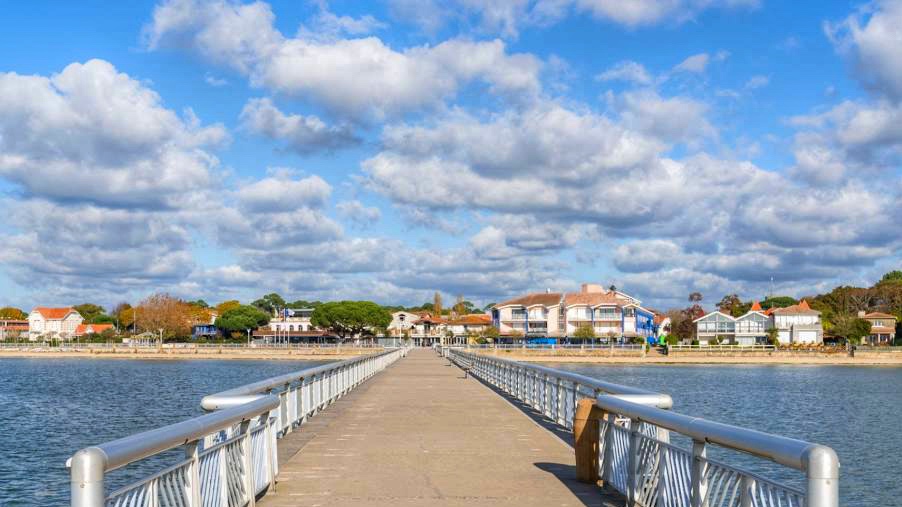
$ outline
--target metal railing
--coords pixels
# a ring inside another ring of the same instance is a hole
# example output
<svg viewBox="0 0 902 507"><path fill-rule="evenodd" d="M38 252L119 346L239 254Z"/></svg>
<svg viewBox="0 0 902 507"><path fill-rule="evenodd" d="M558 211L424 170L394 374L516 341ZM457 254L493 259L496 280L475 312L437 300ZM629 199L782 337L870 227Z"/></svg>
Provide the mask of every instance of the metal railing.
<svg viewBox="0 0 902 507"><path fill-rule="evenodd" d="M68 462L71 479L71 506L76 507L228 507L253 506L257 496L274 486L278 471L277 440L355 387L407 354L407 349L397 349L286 374L207 396L201 402L203 409L213 412L177 423L80 450ZM184 447L184 459L150 476L107 494L104 485L106 473L178 447Z"/></svg>
<svg viewBox="0 0 902 507"><path fill-rule="evenodd" d="M666 395L610 383L568 372L444 347L441 353L482 380L532 407L559 425L572 430L578 402L582 398L592 399L600 414L597 438L598 480L622 493L631 505L657 507L838 507L839 460L831 448L798 440L706 420L669 411L673 401ZM709 457L708 448L712 445L764 459L805 473L804 488L794 487ZM670 442L671 432L691 440L691 449Z"/></svg>

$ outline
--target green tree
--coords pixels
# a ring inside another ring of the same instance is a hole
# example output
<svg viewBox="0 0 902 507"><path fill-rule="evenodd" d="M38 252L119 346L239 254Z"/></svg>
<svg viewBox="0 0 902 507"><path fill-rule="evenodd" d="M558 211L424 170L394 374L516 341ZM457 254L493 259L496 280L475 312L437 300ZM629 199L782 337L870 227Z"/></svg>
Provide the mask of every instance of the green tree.
<svg viewBox="0 0 902 507"><path fill-rule="evenodd" d="M880 282L902 282L902 271L898 270L893 270L883 275Z"/></svg>
<svg viewBox="0 0 902 507"><path fill-rule="evenodd" d="M254 306L272 315L275 309L282 309L286 307L286 303L284 299L276 293L270 293L251 303Z"/></svg>
<svg viewBox="0 0 902 507"><path fill-rule="evenodd" d="M368 332L375 333L376 330L386 328L391 322L391 313L379 305L369 301L341 301L339 302L328 302L316 307L311 317L311 324L317 327L330 330L343 339Z"/></svg>
<svg viewBox="0 0 902 507"><path fill-rule="evenodd" d="M287 304L286 307L293 309L315 308L322 304L322 302L317 300L317 301L296 300L296 301Z"/></svg>
<svg viewBox="0 0 902 507"><path fill-rule="evenodd" d="M240 302L236 300L229 300L220 303L214 308L219 316L223 315L229 310L237 308L241 306Z"/></svg>
<svg viewBox="0 0 902 507"><path fill-rule="evenodd" d="M480 335L483 340L490 343L496 343L499 337L500 337L500 333L497 327L493 326L488 326L483 329Z"/></svg>
<svg viewBox="0 0 902 507"><path fill-rule="evenodd" d="M767 344L775 346L779 345L779 331L776 327L772 327L767 330L766 334L767 338Z"/></svg>
<svg viewBox="0 0 902 507"><path fill-rule="evenodd" d="M27 314L18 308L12 307L4 307L0 309L0 319L18 320L22 320L27 319Z"/></svg>
<svg viewBox="0 0 902 507"><path fill-rule="evenodd" d="M582 340L590 340L595 338L596 334L592 326L586 324L578 327L573 333L573 337Z"/></svg>
<svg viewBox="0 0 902 507"><path fill-rule="evenodd" d="M208 303L204 300L202 299L198 299L192 302L189 302L190 305L196 306L200 308L208 308L210 307Z"/></svg>
<svg viewBox="0 0 902 507"><path fill-rule="evenodd" d="M862 339L870 334L871 329L871 325L869 321L859 318L855 316L846 314L837 317L834 323L832 330L833 334L844 338L851 344L856 345L860 343Z"/></svg>
<svg viewBox="0 0 902 507"><path fill-rule="evenodd" d="M483 311L485 312L489 312L495 305L497 303L489 303L483 307Z"/></svg>
<svg viewBox="0 0 902 507"><path fill-rule="evenodd" d="M798 303L798 301L791 297L785 296L774 296L765 299L761 303L762 309L766 310L772 308L782 308L794 305Z"/></svg>
<svg viewBox="0 0 902 507"><path fill-rule="evenodd" d="M106 317L104 308L98 305L88 303L84 303L79 305L74 306L74 308L84 319L85 323L105 323L110 320L107 316L107 320L102 322L103 321L96 320L101 317Z"/></svg>
<svg viewBox="0 0 902 507"><path fill-rule="evenodd" d="M243 332L249 329L253 330L268 323L270 318L269 314L255 306L247 305L241 305L237 307L230 309L218 317L215 321L215 326L229 333L238 332Z"/></svg>
<svg viewBox="0 0 902 507"><path fill-rule="evenodd" d="M734 307L742 305L742 302L737 294L731 294L723 297L721 301L716 305L721 312L728 315L732 315Z"/></svg>
<svg viewBox="0 0 902 507"><path fill-rule="evenodd" d="M131 327L134 322L134 310L130 304L126 302L121 302L114 307L110 314L118 325L120 330L126 330Z"/></svg>

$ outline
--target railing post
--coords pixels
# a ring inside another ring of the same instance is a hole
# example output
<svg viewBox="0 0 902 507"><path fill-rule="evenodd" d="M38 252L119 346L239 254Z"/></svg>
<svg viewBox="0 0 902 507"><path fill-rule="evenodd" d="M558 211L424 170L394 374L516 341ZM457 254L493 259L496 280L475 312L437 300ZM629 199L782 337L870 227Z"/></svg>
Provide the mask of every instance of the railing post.
<svg viewBox="0 0 902 507"><path fill-rule="evenodd" d="M104 477L106 465L106 454L95 446L77 452L71 459L70 479L71 483L71 507L103 507L105 503L104 482Z"/></svg>
<svg viewBox="0 0 902 507"><path fill-rule="evenodd" d="M741 480L740 489L740 507L752 507L754 495L755 481L751 476L743 475Z"/></svg>
<svg viewBox="0 0 902 507"><path fill-rule="evenodd" d="M186 444L184 448L186 459L192 460L189 471L189 479L186 488L185 495L189 500L189 507L202 507L200 484L200 475L199 471L200 467L199 458L199 441L195 440Z"/></svg>
<svg viewBox="0 0 902 507"><path fill-rule="evenodd" d="M630 425L628 459L628 468L627 489L628 505L632 506L636 504L638 496L639 469L640 431L640 421L637 419L630 419Z"/></svg>
<svg viewBox="0 0 902 507"><path fill-rule="evenodd" d="M815 445L807 449L803 459L806 465L807 477L807 484L806 507L839 507L839 496L838 485L840 463L836 454L831 448L819 445Z"/></svg>
<svg viewBox="0 0 902 507"><path fill-rule="evenodd" d="M604 429L602 436L603 446L602 453L603 455L601 471L602 484L603 486L611 482L611 478L613 475L613 450L614 428L616 418L614 413L602 413L602 420L606 419L604 426L599 427Z"/></svg>
<svg viewBox="0 0 902 507"><path fill-rule="evenodd" d="M598 464L599 444L599 418L602 414L601 410L595 406L595 399L579 399L574 417L573 427L576 473L578 481L593 484L597 483L599 476Z"/></svg>
<svg viewBox="0 0 902 507"><path fill-rule="evenodd" d="M691 507L707 507L707 493L706 466L706 443L703 441L693 440L692 455L692 465L690 473L691 479Z"/></svg>
<svg viewBox="0 0 902 507"><path fill-rule="evenodd" d="M250 421L243 421L240 425L239 433L241 436L241 440L243 449L244 467L244 474L243 481L248 500L247 507L255 507L255 491L254 468L252 453L252 446L250 426Z"/></svg>

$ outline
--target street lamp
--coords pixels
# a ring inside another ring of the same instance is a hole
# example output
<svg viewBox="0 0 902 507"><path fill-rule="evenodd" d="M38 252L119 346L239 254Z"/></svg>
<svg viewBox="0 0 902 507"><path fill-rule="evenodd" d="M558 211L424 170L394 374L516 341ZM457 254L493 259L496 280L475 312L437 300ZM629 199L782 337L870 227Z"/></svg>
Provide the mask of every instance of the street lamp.
<svg viewBox="0 0 902 507"><path fill-rule="evenodd" d="M250 345L250 328L246 329L247 335L247 343L249 347Z"/></svg>

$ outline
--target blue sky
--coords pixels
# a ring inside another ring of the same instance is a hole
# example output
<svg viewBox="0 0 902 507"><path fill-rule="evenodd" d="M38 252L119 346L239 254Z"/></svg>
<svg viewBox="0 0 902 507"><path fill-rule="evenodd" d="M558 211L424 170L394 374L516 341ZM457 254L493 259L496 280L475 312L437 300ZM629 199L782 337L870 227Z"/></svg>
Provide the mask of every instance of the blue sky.
<svg viewBox="0 0 902 507"><path fill-rule="evenodd" d="M899 265L902 117L902 2L773 2L765 0L429 0L248 2L221 0L168 0L159 2L30 2L9 6L0 22L0 190L5 211L0 276L2 304L22 305L134 302L155 291L214 301L252 298L276 290L291 299L365 298L385 303L421 303L436 290L485 303L526 291L574 288L581 280L613 284L660 308L682 305L688 292L698 290L712 303L728 292L757 298L772 290L798 296L828 290L839 283L868 284Z"/></svg>

